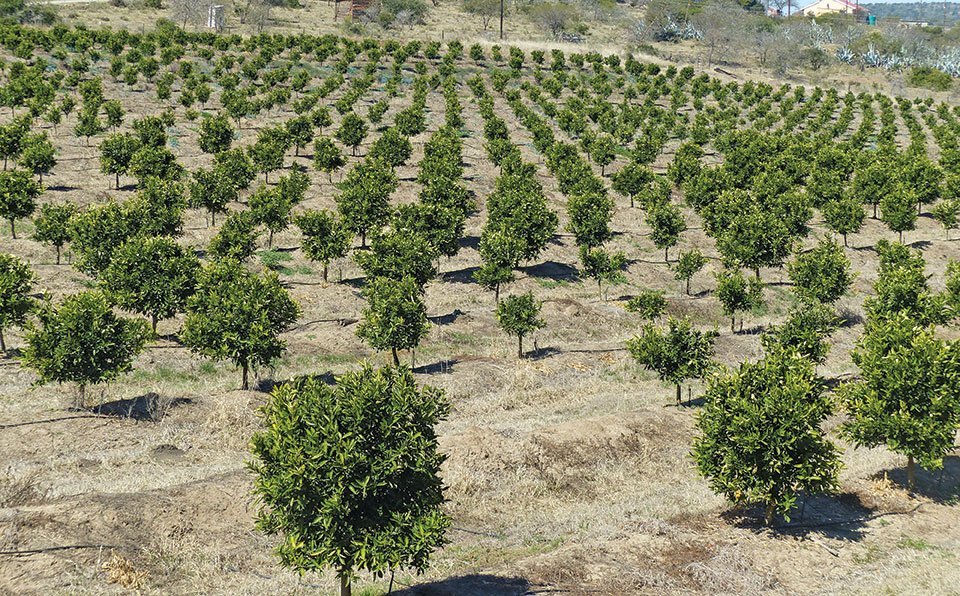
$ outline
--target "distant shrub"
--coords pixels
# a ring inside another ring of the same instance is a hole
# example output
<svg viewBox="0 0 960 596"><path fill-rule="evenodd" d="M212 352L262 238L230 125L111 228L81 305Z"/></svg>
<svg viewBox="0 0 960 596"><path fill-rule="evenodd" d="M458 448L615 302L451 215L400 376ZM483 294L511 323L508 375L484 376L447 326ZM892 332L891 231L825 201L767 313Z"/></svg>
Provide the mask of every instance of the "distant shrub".
<svg viewBox="0 0 960 596"><path fill-rule="evenodd" d="M945 72L929 67L913 67L907 75L907 81L910 86L918 87L922 87L937 91L947 91L952 87L953 81L952 76Z"/></svg>

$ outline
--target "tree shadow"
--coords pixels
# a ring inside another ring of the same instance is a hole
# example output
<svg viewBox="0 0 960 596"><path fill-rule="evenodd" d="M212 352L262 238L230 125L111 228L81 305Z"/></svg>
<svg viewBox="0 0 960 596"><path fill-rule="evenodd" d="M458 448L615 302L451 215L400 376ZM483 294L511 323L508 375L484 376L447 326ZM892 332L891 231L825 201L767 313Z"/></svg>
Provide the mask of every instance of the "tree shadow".
<svg viewBox="0 0 960 596"><path fill-rule="evenodd" d="M453 312L447 315L443 315L432 317L427 317L429 322L438 325L447 325L453 323L460 317L466 314L459 309L455 309Z"/></svg>
<svg viewBox="0 0 960 596"><path fill-rule="evenodd" d="M150 392L137 397L106 402L94 407L84 409L84 410L103 416L133 419L139 421L160 421L169 409L176 407L193 403L192 398L165 398L154 392Z"/></svg>
<svg viewBox="0 0 960 596"><path fill-rule="evenodd" d="M567 264L554 261L548 261L532 266L518 268L529 277L542 278L546 278L564 281L573 281L579 279L579 271L575 268Z"/></svg>
<svg viewBox="0 0 960 596"><path fill-rule="evenodd" d="M471 574L402 588L392 592L398 596L520 596L536 594L536 590L531 591L532 585L525 579L504 577L486 574Z"/></svg>
<svg viewBox="0 0 960 596"><path fill-rule="evenodd" d="M426 374L430 375L435 374L446 374L451 373L460 360L453 358L425 365L422 365L413 369L412 372L416 374Z"/></svg>
<svg viewBox="0 0 960 596"><path fill-rule="evenodd" d="M863 316L849 309L840 309L837 322L841 328L848 328L857 326L862 324L866 321Z"/></svg>
<svg viewBox="0 0 960 596"><path fill-rule="evenodd" d="M555 347L546 347L542 348L536 348L533 350L528 351L524 353L524 359L535 361L551 357L551 356L562 353L562 350Z"/></svg>
<svg viewBox="0 0 960 596"><path fill-rule="evenodd" d="M916 464L916 485L911 493L938 502L952 501L960 497L960 456L951 455L944 457L943 468L939 470L928 471ZM908 485L906 463L903 467L893 468L882 470L871 476L871 480L888 481L900 488L907 490Z"/></svg>
<svg viewBox="0 0 960 596"><path fill-rule="evenodd" d="M459 240L459 246L462 248L469 248L477 250L479 246L480 236L465 236Z"/></svg>
<svg viewBox="0 0 960 596"><path fill-rule="evenodd" d="M811 534L818 534L830 538L853 541L858 541L864 537L867 522L885 514L877 514L875 509L864 503L857 493L846 492L833 495L810 495L803 493L798 496L797 505L790 513L791 521L787 522L777 515L771 526L765 526L763 518L764 506L758 505L736 507L723 513L719 516L735 527L751 530L758 533L768 531L781 535L802 537Z"/></svg>
<svg viewBox="0 0 960 596"><path fill-rule="evenodd" d="M53 185L44 187L44 190L48 191L59 192L67 192L77 190L80 188L72 186L65 185Z"/></svg>
<svg viewBox="0 0 960 596"><path fill-rule="evenodd" d="M910 243L907 243L906 246L910 248L918 249L919 250L923 250L927 248L932 245L932 242L928 240L921 240Z"/></svg>
<svg viewBox="0 0 960 596"><path fill-rule="evenodd" d="M473 274L481 268L473 266L452 271L439 273L439 277L441 281L453 283L464 283L462 284L474 283Z"/></svg>

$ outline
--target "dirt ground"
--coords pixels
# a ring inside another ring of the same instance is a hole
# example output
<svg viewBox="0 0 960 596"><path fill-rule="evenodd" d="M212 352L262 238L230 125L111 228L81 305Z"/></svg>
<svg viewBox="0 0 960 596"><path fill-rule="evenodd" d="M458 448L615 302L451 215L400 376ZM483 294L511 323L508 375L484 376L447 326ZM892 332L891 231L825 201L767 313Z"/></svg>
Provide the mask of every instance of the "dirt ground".
<svg viewBox="0 0 960 596"><path fill-rule="evenodd" d="M689 315L701 328L720 323L717 356L727 366L761 356L759 332L782 319L790 302L788 278L782 270L765 270L768 304L763 313L747 315L745 334L729 334L711 290L715 259L692 282L693 296L684 296L648 236L642 213L619 199L611 248L628 252L628 284L612 287L602 301L592 283L579 280L573 238L563 232L536 263L524 268L506 293L534 291L548 325L527 343L532 357L517 362L514 342L495 327L492 295L471 281L485 201L497 173L475 132L464 139L465 183L481 207L468 221L464 247L428 288L426 299L433 327L414 357L419 381L444 388L455 409L439 431L447 459L443 472L454 528L425 576L398 575L396 594L510 596L525 594L957 594L960 586L960 456L951 454L942 473L918 473L919 491L907 494L903 459L884 449L845 449L840 495L805 499L790 523L765 530L754 510L732 509L698 478L688 457L696 407L672 407L673 390L634 364L623 347L642 322L622 306L643 288L666 290L671 315ZM254 532L248 442L271 386L300 374L337 374L356 368L360 358L385 364L389 356L373 352L354 335L362 307L360 270L348 258L332 267L330 285L320 283L319 266L304 259L295 227L274 239L287 260L280 274L304 313L286 337L288 351L274 369L259 371L255 391L239 391L240 373L227 363L210 363L193 356L175 338L183 318L160 322L160 339L135 360L133 371L99 392L100 409L72 411L73 386L34 387L35 376L17 365L18 332L7 333L11 354L0 362L0 594L332 594L335 584L332 573L298 575L281 569L270 551L276 540ZM72 136L74 113L52 134L60 154L42 200L87 203L133 195L132 179L110 192L111 176L99 173L96 147ZM860 276L839 305L849 322L834 334L832 354L818 372L830 381L847 380L856 372L847 354L863 329L857 315L876 275L875 241L894 237L880 222L870 219L845 252ZM27 259L55 298L93 286L92 280L65 265L55 266L53 251L29 239L31 224L21 221L17 241L0 225L1 249ZM926 214L904 240L925 252L933 288L942 289L946 265L958 248ZM429 132L414 138L414 156L397 172L402 181L394 202L413 201L422 143L443 121L443 97L431 91L427 101ZM500 97L497 110L540 175L551 204L565 225L564 200L522 127ZM197 130L179 107L169 146L189 170L210 162L197 148ZM107 81L105 94L129 110L125 123L159 109L154 94ZM204 246L212 235L201 212L189 211L182 242L191 247ZM717 253L693 212L684 208L689 227L680 248L698 247L713 258ZM333 208L334 187L315 173L303 207ZM236 145L250 144L258 128L294 115L277 110L243 123ZM468 89L460 93L468 132L483 129ZM356 588L384 594L388 582L362 576ZM814 219L808 247L825 232L821 221ZM311 166L310 158L287 156L285 165ZM377 90L361 99L359 113L381 96ZM408 100L394 98L385 122ZM665 153L654 168L662 172L671 157Z"/></svg>

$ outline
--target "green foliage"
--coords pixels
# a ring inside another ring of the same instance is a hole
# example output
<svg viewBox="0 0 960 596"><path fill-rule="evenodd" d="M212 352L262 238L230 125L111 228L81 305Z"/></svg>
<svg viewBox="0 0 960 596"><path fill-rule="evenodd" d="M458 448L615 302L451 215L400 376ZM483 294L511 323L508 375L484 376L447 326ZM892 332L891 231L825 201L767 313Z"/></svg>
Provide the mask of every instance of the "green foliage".
<svg viewBox="0 0 960 596"><path fill-rule="evenodd" d="M291 212L293 206L278 186L272 188L265 185L260 187L249 197L248 204L255 223L263 225L268 229L269 235L267 247L272 249L272 242L274 234L282 231L287 228L290 222Z"/></svg>
<svg viewBox="0 0 960 596"><path fill-rule="evenodd" d="M940 70L930 67L920 66L911 68L907 75L907 81L910 86L927 88L936 91L947 91L953 86L953 77L949 74Z"/></svg>
<svg viewBox="0 0 960 596"><path fill-rule="evenodd" d="M783 217L779 214L769 210L757 208L734 215L717 240L717 249L721 253L725 265L742 267L753 269L756 276L760 275L759 271L761 267L779 266L790 253L793 239Z"/></svg>
<svg viewBox="0 0 960 596"><path fill-rule="evenodd" d="M644 290L640 294L629 299L624 308L629 311L639 313L643 319L652 321L658 318L666 311L667 305L667 301L663 292L652 290Z"/></svg>
<svg viewBox="0 0 960 596"><path fill-rule="evenodd" d="M523 358L523 337L531 332L546 326L546 321L539 317L542 304L534 299L532 292L509 296L498 304L495 313L499 327L507 333L518 337L518 358Z"/></svg>
<svg viewBox="0 0 960 596"><path fill-rule="evenodd" d="M26 263L11 255L0 253L0 352L6 351L3 335L3 329L13 326L23 326L27 319L27 315L34 310L35 301L28 296L31 292L37 280L36 276Z"/></svg>
<svg viewBox="0 0 960 596"><path fill-rule="evenodd" d="M371 159L377 159L381 160L392 169L403 165L410 157L412 153L412 146L408 138L399 132L396 127L390 127L381 134L381 135L371 146L368 154Z"/></svg>
<svg viewBox="0 0 960 596"><path fill-rule="evenodd" d="M215 225L215 218L217 213L226 213L228 203L238 200L239 196L238 191L233 181L229 179L222 169L215 168L211 170L199 169L192 173L192 181L189 187L190 201L191 206L204 209L211 215L211 225Z"/></svg>
<svg viewBox="0 0 960 596"><path fill-rule="evenodd" d="M341 124L335 135L338 140L345 146L351 147L353 155L356 155L357 147L362 143L368 132L368 128L362 117L351 111L342 118Z"/></svg>
<svg viewBox="0 0 960 596"><path fill-rule="evenodd" d="M440 255L427 239L420 233L414 230L403 228L395 229L373 235L371 250L355 253L355 259L368 278L386 277L397 281L408 278L414 280L421 289L436 276L437 271L434 262Z"/></svg>
<svg viewBox="0 0 960 596"><path fill-rule="evenodd" d="M285 129L288 137L296 149L296 155L299 155L299 150L304 147L308 146L314 137L314 127L312 121L309 116L305 115L287 120L284 124Z"/></svg>
<svg viewBox="0 0 960 596"><path fill-rule="evenodd" d="M654 181L655 177L654 172L642 164L635 161L631 161L617 172L611 175L611 186L613 190L622 195L630 198L630 206L633 207L636 198L644 188L648 187L650 183Z"/></svg>
<svg viewBox="0 0 960 596"><path fill-rule="evenodd" d="M845 195L840 199L827 202L821 209L825 222L831 230L843 236L845 246L847 246L847 235L853 233L857 233L862 227L866 215L863 209L861 202L851 195Z"/></svg>
<svg viewBox="0 0 960 596"><path fill-rule="evenodd" d="M665 203L653 206L647 211L646 222L651 229L651 236L656 248L664 250L665 262L669 262L668 257L668 252L670 248L678 243L681 233L687 229L685 220L678 206L669 203Z"/></svg>
<svg viewBox="0 0 960 596"><path fill-rule="evenodd" d="M505 172L497 179L494 192L487 197L488 217L488 225L503 229L522 242L520 261L535 259L544 249L547 243L556 233L558 217L547 205L542 186L535 176L533 164L521 164Z"/></svg>
<svg viewBox="0 0 960 596"><path fill-rule="evenodd" d="M243 261L252 256L256 249L257 231L257 220L250 211L235 211L227 216L218 234L211 239L208 248L211 255L218 259L226 259Z"/></svg>
<svg viewBox="0 0 960 596"><path fill-rule="evenodd" d="M830 350L830 344L825 340L837 327L837 316L831 307L818 302L802 302L792 309L787 319L782 325L771 327L761 338L761 343L768 355L782 349L794 350L812 362L820 364L824 362Z"/></svg>
<svg viewBox="0 0 960 596"><path fill-rule="evenodd" d="M826 304L831 304L845 294L857 276L850 271L850 264L841 247L828 237L823 237L816 247L807 252L797 251L794 261L788 264L788 271L796 294L800 299L816 301Z"/></svg>
<svg viewBox="0 0 960 596"><path fill-rule="evenodd" d="M33 240L54 246L57 252L57 264L60 265L60 255L62 246L71 240L69 225L71 219L77 212L76 206L72 203L67 202L62 204L46 203L41 206L40 215L34 219L34 229Z"/></svg>
<svg viewBox="0 0 960 596"><path fill-rule="evenodd" d="M713 368L714 343L719 334L716 330L704 331L695 330L688 318L676 319L670 316L666 333L651 323L647 324L640 333L626 342L628 350L637 363L656 372L661 380L675 385L677 406L681 405L681 385L686 379L703 378Z"/></svg>
<svg viewBox="0 0 960 596"><path fill-rule="evenodd" d="M367 159L355 165L348 173L345 180L338 186L342 192L334 197L342 220L353 233L361 235L361 245L366 246L366 236L369 231L378 229L385 224L390 214L389 197L398 187L398 179L382 161Z"/></svg>
<svg viewBox="0 0 960 596"><path fill-rule="evenodd" d="M682 251L675 266L673 268L676 280L685 282L685 294L690 295L690 279L706 265L706 259L699 249L694 249L689 251Z"/></svg>
<svg viewBox="0 0 960 596"><path fill-rule="evenodd" d="M213 117L201 120L199 134L199 147L204 153L216 154L230 149L234 135L234 130L227 117L223 114L219 114Z"/></svg>
<svg viewBox="0 0 960 596"><path fill-rule="evenodd" d="M508 283L514 280L513 270L518 264L522 254L523 242L507 230L488 225L482 228L478 251L483 261L483 266L473 274L474 280L481 285L495 292L495 300L499 305L499 291L502 284Z"/></svg>
<svg viewBox="0 0 960 596"><path fill-rule="evenodd" d="M119 189L119 175L128 173L133 155L138 152L141 147L141 143L138 137L130 133L114 133L102 141L100 145L100 164L101 172L105 174L114 174L116 178L116 185Z"/></svg>
<svg viewBox="0 0 960 596"><path fill-rule="evenodd" d="M760 306L763 300L763 285L759 278L754 277L747 281L739 270L734 271L723 269L715 274L717 285L714 295L721 304L724 315L731 317L731 332L734 332L735 315L739 312L749 311Z"/></svg>
<svg viewBox="0 0 960 596"><path fill-rule="evenodd" d="M893 192L884 196L880 199L881 219L891 231L897 232L901 242L903 232L914 230L918 215L914 207L917 201L916 194L910 189L903 185L898 185Z"/></svg>
<svg viewBox="0 0 960 596"><path fill-rule="evenodd" d="M154 236L180 236L182 232L183 214L187 206L187 199L184 186L179 182L149 177L141 183L134 198L126 202L125 206L135 227L132 233Z"/></svg>
<svg viewBox="0 0 960 596"><path fill-rule="evenodd" d="M113 303L126 310L142 314L150 318L152 328L155 333L157 321L169 318L184 311L188 297L194 292L197 274L200 268L199 262L193 253L179 245L172 238L160 237L141 237L132 238L116 250L109 266L103 272L100 279L100 285L106 297Z"/></svg>
<svg viewBox="0 0 960 596"><path fill-rule="evenodd" d="M94 205L75 214L69 222L68 232L72 245L72 250L78 256L72 265L77 270L94 276L98 275L109 266L115 249L122 245L125 241L139 233L142 215L128 203L119 203L111 201L104 204Z"/></svg>
<svg viewBox="0 0 960 596"><path fill-rule="evenodd" d="M264 173L266 182L269 172L282 168L284 155L291 145L291 139L285 128L275 127L270 127L259 130L257 142L247 148L247 153L256 172Z"/></svg>
<svg viewBox="0 0 960 596"><path fill-rule="evenodd" d="M691 142L686 142L679 146L673 160L668 167L667 176L676 188L680 188L686 181L695 177L700 171L702 167L700 160L704 154L703 149L695 143Z"/></svg>
<svg viewBox="0 0 960 596"><path fill-rule="evenodd" d="M357 328L357 336L366 341L376 350L391 350L394 364L399 366L398 350L414 349L431 328L427 320L426 307L423 299L422 286L417 279L410 277L389 278L385 277L373 277L368 280L362 293L369 303L363 311L363 320Z"/></svg>
<svg viewBox="0 0 960 596"><path fill-rule="evenodd" d="M353 237L349 230L340 222L336 220L333 214L326 210L307 210L295 217L295 222L303 235L301 246L305 255L311 260L320 262L323 266L323 282L328 280L328 265L332 260L346 256L348 250Z"/></svg>
<svg viewBox="0 0 960 596"><path fill-rule="evenodd" d="M178 180L184 173L183 167L178 163L174 154L165 147L142 146L131 157L127 172L141 183L150 177L166 180Z"/></svg>
<svg viewBox="0 0 960 596"><path fill-rule="evenodd" d="M339 147L329 137L321 137L316 140L314 144L314 166L316 170L325 172L332 180L332 173L342 167L346 164L346 159Z"/></svg>
<svg viewBox="0 0 960 596"><path fill-rule="evenodd" d="M766 504L765 522L769 525L777 511L788 520L799 491L811 493L832 492L838 488L838 476L841 466L840 451L825 435L821 425L833 411L831 400L823 393L821 380L817 378L809 361L791 351L778 351L755 363L742 363L738 370L711 378L705 396L707 401L695 420L700 436L695 438L691 455L701 476L708 479L712 490L736 504Z"/></svg>
<svg viewBox="0 0 960 596"><path fill-rule="evenodd" d="M873 286L875 295L864 300L864 308L868 316L867 326L880 322L899 314L904 314L920 326L924 327L945 322L947 315L945 308L947 299L943 296L933 294L928 287L925 269L926 264L920 251L913 252L901 244L892 243L882 240L875 245L880 259L879 275Z"/></svg>
<svg viewBox="0 0 960 596"><path fill-rule="evenodd" d="M18 219L30 217L36 209L36 199L42 194L43 190L41 186L31 178L27 172L19 170L0 172L0 217L5 218L10 222L12 237L16 240L16 232L15 224Z"/></svg>
<svg viewBox="0 0 960 596"><path fill-rule="evenodd" d="M949 231L958 227L958 213L960 213L960 200L956 199L944 201L936 205L931 211L931 216L942 225L949 240Z"/></svg>
<svg viewBox="0 0 960 596"><path fill-rule="evenodd" d="M254 488L260 504L256 524L263 533L283 536L276 549L282 565L301 572L333 567L346 590L354 572L366 571L378 576L405 566L422 572L427 566L431 552L445 543L444 533L451 523L441 508L444 502L440 468L445 456L439 452L435 427L451 410L442 391L428 386L419 389L411 372L404 367L375 370L365 363L361 370L340 376L333 387L316 378L303 378L282 385L275 390L263 410L263 430L253 436L251 443L255 460L248 464L255 475Z"/></svg>
<svg viewBox="0 0 960 596"><path fill-rule="evenodd" d="M609 226L615 204L605 193L595 192L585 192L571 195L568 199L567 210L569 221L567 225L567 230L574 234L576 245L590 249L597 248L612 237L613 233Z"/></svg>
<svg viewBox="0 0 960 596"><path fill-rule="evenodd" d="M42 132L36 134L28 135L24 141L22 154L19 159L19 164L28 171L40 177L40 183L42 184L43 175L51 171L56 164L56 151L53 145L49 139L46 132Z"/></svg>
<svg viewBox="0 0 960 596"><path fill-rule="evenodd" d="M232 259L224 259L204 267L199 274L195 293L187 300L187 315L180 338L193 352L216 361L229 360L242 369L242 389L249 389L248 368L267 365L281 356L285 348L285 342L278 336L298 318L300 308L283 287L275 273L269 272L259 275L248 272L240 262Z"/></svg>
<svg viewBox="0 0 960 596"><path fill-rule="evenodd" d="M248 188L256 176L251 160L241 148L235 148L218 153L214 155L214 166L213 170L223 175L237 191Z"/></svg>
<svg viewBox="0 0 960 596"><path fill-rule="evenodd" d="M852 420L841 425L841 434L857 446L872 447L885 444L890 450L908 456L908 473L910 488L914 486L913 460L917 460L924 468L935 469L942 467L943 456L954 448L954 439L960 420L960 344L936 338L933 329L920 326L906 313L898 313L879 321L873 321L851 355L861 372L861 380L841 387L840 399Z"/></svg>
<svg viewBox="0 0 960 596"><path fill-rule="evenodd" d="M132 361L142 350L146 341L152 337L147 321L119 317L113 312L112 307L101 293L88 291L67 296L58 307L46 302L37 311L37 324L31 326L25 337L26 347L22 356L23 365L34 370L38 376L38 384L73 382L80 386L79 405L83 405L84 390L87 385L111 381L130 369Z"/></svg>
<svg viewBox="0 0 960 596"><path fill-rule="evenodd" d="M623 283L626 279L622 272L626 267L626 258L624 252L609 253L601 247L592 249L586 246L580 246L580 258L583 271L589 277L596 280L598 284L598 292L601 298L603 297L603 282L614 283Z"/></svg>

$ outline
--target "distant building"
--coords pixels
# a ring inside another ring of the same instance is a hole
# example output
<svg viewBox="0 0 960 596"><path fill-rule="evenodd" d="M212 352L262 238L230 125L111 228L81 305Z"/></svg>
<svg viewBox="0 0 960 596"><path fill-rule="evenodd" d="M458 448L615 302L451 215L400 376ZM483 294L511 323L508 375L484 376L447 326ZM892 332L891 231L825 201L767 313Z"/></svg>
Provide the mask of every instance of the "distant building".
<svg viewBox="0 0 960 596"><path fill-rule="evenodd" d="M847 0L817 0L817 1L799 11L800 14L813 17L825 14L836 13L856 15L858 19L865 19L869 12L867 9Z"/></svg>

